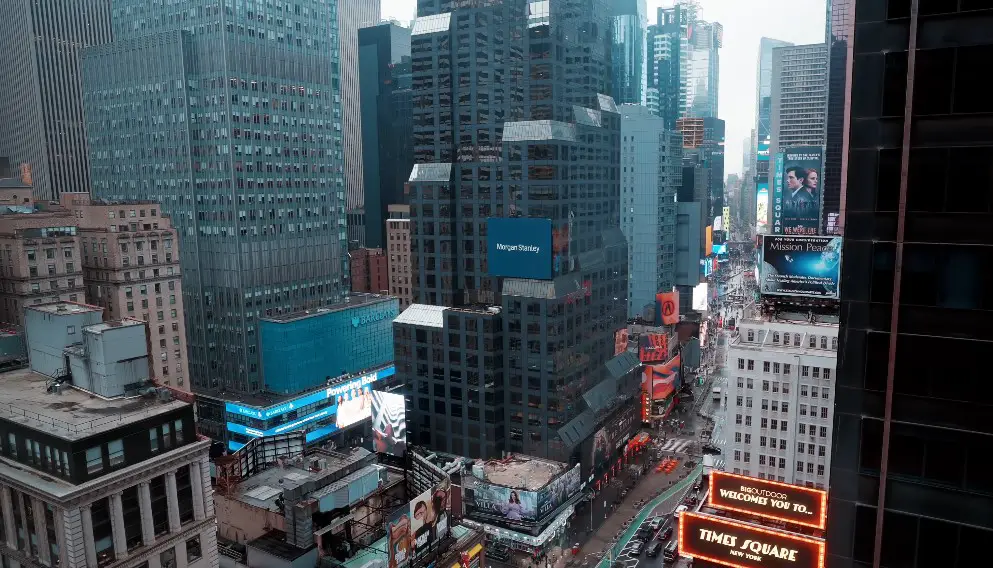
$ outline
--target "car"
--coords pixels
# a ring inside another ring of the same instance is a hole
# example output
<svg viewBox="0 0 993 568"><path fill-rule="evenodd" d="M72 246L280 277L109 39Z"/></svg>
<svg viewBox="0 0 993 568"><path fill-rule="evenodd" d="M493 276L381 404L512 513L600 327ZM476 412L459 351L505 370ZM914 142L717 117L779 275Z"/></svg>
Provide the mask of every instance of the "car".
<svg viewBox="0 0 993 568"><path fill-rule="evenodd" d="M689 509L686 505L679 505L673 512L673 516L674 518L678 518L681 513Z"/></svg>
<svg viewBox="0 0 993 568"><path fill-rule="evenodd" d="M650 546L647 551L646 555L651 558L657 557L661 552L664 546L663 542L656 542Z"/></svg>
<svg viewBox="0 0 993 568"><path fill-rule="evenodd" d="M721 448L713 444L704 444L701 449L704 454L713 455L721 455L722 453Z"/></svg>
<svg viewBox="0 0 993 568"><path fill-rule="evenodd" d="M668 540L672 537L673 533L673 526L669 526L659 533L658 539L660 542L664 542Z"/></svg>
<svg viewBox="0 0 993 568"><path fill-rule="evenodd" d="M694 484L693 489L694 492L698 492L702 489L703 485L702 484L702 480L699 480Z"/></svg>
<svg viewBox="0 0 993 568"><path fill-rule="evenodd" d="M643 552L644 546L641 541L634 541L630 549L629 554L633 556L639 556Z"/></svg>
<svg viewBox="0 0 993 568"><path fill-rule="evenodd" d="M651 527L652 531L658 531L662 526L665 522L665 517L656 517L651 523Z"/></svg>

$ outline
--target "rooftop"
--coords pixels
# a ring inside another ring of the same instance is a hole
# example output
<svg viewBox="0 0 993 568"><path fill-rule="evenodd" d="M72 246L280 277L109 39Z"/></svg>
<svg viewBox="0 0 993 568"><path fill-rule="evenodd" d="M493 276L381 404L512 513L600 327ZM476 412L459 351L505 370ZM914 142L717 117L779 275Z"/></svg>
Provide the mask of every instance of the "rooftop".
<svg viewBox="0 0 993 568"><path fill-rule="evenodd" d="M34 306L25 306L26 309L36 310L43 312L63 315L68 314L72 314L92 312L102 312L104 308L97 306L73 302L58 302Z"/></svg>
<svg viewBox="0 0 993 568"><path fill-rule="evenodd" d="M448 308L442 306L419 304L411 304L408 308L401 313L394 321L394 323L429 327L442 328L444 324L443 313Z"/></svg>
<svg viewBox="0 0 993 568"><path fill-rule="evenodd" d="M85 327L85 330L94 333L102 333L105 331L112 329L136 326L144 326L145 322L140 320L132 319L125 319L121 320L109 321L102 322Z"/></svg>
<svg viewBox="0 0 993 568"><path fill-rule="evenodd" d="M104 398L68 385L64 385L60 395L47 391L51 378L27 369L19 369L0 374L0 418L40 431L69 440L81 439L159 414L185 407L187 403L176 400L162 400L156 397L134 397Z"/></svg>
<svg viewBox="0 0 993 568"><path fill-rule="evenodd" d="M491 460L483 463L483 480L496 485L530 491L537 491L568 470L568 464L534 457L516 455L500 460Z"/></svg>
<svg viewBox="0 0 993 568"><path fill-rule="evenodd" d="M278 558L289 561L294 561L308 553L315 545L303 548L287 543L285 532L273 529L260 537L248 542L247 546L263 551Z"/></svg>
<svg viewBox="0 0 993 568"><path fill-rule="evenodd" d="M261 318L261 320L279 323L285 323L349 309L361 306L385 302L394 301L394 297L380 294L376 294L358 293L360 294L352 294L343 302L329 306L280 315Z"/></svg>

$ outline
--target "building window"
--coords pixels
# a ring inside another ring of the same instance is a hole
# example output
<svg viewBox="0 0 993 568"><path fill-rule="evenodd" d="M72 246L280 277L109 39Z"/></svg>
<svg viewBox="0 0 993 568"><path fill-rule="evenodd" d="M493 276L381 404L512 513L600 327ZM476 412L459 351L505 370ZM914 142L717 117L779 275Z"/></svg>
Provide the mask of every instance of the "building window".
<svg viewBox="0 0 993 568"><path fill-rule="evenodd" d="M159 445L157 428L150 428L149 431L149 438L150 448L153 453L158 451Z"/></svg>
<svg viewBox="0 0 993 568"><path fill-rule="evenodd" d="M788 364L784 363L783 366L783 372L786 376L787 375L791 374L791 364Z"/></svg>
<svg viewBox="0 0 993 568"><path fill-rule="evenodd" d="M804 465L802 461L797 461L797 472L801 472L802 473L804 468L803 465Z"/></svg>
<svg viewBox="0 0 993 568"><path fill-rule="evenodd" d="M744 369L745 367L745 360L741 358L739 358L738 361L738 369Z"/></svg>
<svg viewBox="0 0 993 568"><path fill-rule="evenodd" d="M183 433L183 425L182 420L176 420L174 423L175 436L177 444L184 442Z"/></svg>
<svg viewBox="0 0 993 568"><path fill-rule="evenodd" d="M202 558L202 550L199 535L198 535L186 541L187 562L193 562Z"/></svg>
<svg viewBox="0 0 993 568"><path fill-rule="evenodd" d="M754 370L754 360L748 360L747 363L747 370Z"/></svg>
<svg viewBox="0 0 993 568"><path fill-rule="evenodd" d="M831 376L831 370L828 368L824 368L823 371L823 379L826 380L830 380Z"/></svg>
<svg viewBox="0 0 993 568"><path fill-rule="evenodd" d="M161 568L177 568L177 562L175 548L171 547L163 551L160 555L160 562Z"/></svg>
<svg viewBox="0 0 993 568"><path fill-rule="evenodd" d="M10 456L16 459L18 457L17 444L16 437L14 433L9 433L7 438L8 442L8 451Z"/></svg>
<svg viewBox="0 0 993 568"><path fill-rule="evenodd" d="M170 426L168 423L162 424L162 435L163 447L166 449L170 449L172 445L172 440Z"/></svg>
<svg viewBox="0 0 993 568"><path fill-rule="evenodd" d="M760 447L766 447L767 443L767 437L765 436L760 436L760 440L759 443Z"/></svg>
<svg viewBox="0 0 993 568"><path fill-rule="evenodd" d="M91 474L99 472L103 469L102 454L102 448L98 446L86 450L86 454L87 472Z"/></svg>
<svg viewBox="0 0 993 568"><path fill-rule="evenodd" d="M769 373L770 371L770 362L768 361L764 361L763 364L763 372L765 373Z"/></svg>
<svg viewBox="0 0 993 568"><path fill-rule="evenodd" d="M124 463L124 453L122 440L118 439L108 443L108 454L110 467L115 467Z"/></svg>
<svg viewBox="0 0 993 568"><path fill-rule="evenodd" d="M805 366L801 366L801 376L804 377L808 377L809 375L809 366L803 365Z"/></svg>
<svg viewBox="0 0 993 568"><path fill-rule="evenodd" d="M67 335L74 335L76 331L74 324L69 326L67 326Z"/></svg>
<svg viewBox="0 0 993 568"><path fill-rule="evenodd" d="M780 374L780 369L781 367L779 362L775 362L773 365L773 373L776 374Z"/></svg>

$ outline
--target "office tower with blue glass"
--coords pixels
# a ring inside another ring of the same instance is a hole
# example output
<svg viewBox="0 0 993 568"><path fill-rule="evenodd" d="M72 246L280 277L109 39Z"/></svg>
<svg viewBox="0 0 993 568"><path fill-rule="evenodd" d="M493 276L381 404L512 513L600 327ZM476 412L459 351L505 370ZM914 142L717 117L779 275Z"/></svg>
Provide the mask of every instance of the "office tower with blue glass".
<svg viewBox="0 0 993 568"><path fill-rule="evenodd" d="M258 319L341 302L348 290L341 114L339 88L336 2L301 0L291 3L173 3L121 0L112 3L113 42L83 50L81 70L93 196L109 200L150 199L159 201L179 232L191 375L194 391L252 393L262 390ZM155 267L136 267L132 279L150 278Z"/></svg>
<svg viewBox="0 0 993 568"><path fill-rule="evenodd" d="M421 0L411 39L415 163L409 179L413 302L394 322L397 376L408 397L408 441L439 450L488 459L507 451L588 464L595 429L616 407L637 400L638 381L624 361L612 366L615 332L627 324L627 251L620 225L620 114L608 91L610 80L609 7L604 0L515 0L473 3Z"/></svg>
<svg viewBox="0 0 993 568"><path fill-rule="evenodd" d="M613 96L617 104L645 104L647 85L646 73L648 69L646 46L647 18L647 9L645 0L614 0L610 5L612 84Z"/></svg>

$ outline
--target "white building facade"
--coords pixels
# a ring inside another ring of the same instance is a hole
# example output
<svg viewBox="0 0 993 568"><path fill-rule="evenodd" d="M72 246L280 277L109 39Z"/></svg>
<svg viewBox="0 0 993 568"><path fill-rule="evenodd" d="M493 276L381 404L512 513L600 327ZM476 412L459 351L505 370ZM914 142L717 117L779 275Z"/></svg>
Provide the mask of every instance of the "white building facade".
<svg viewBox="0 0 993 568"><path fill-rule="evenodd" d="M743 320L729 344L727 354L727 394L724 402L728 435L725 453L726 469L734 473L824 489L828 487L830 466L838 339L838 321L813 322L780 318L772 321Z"/></svg>

